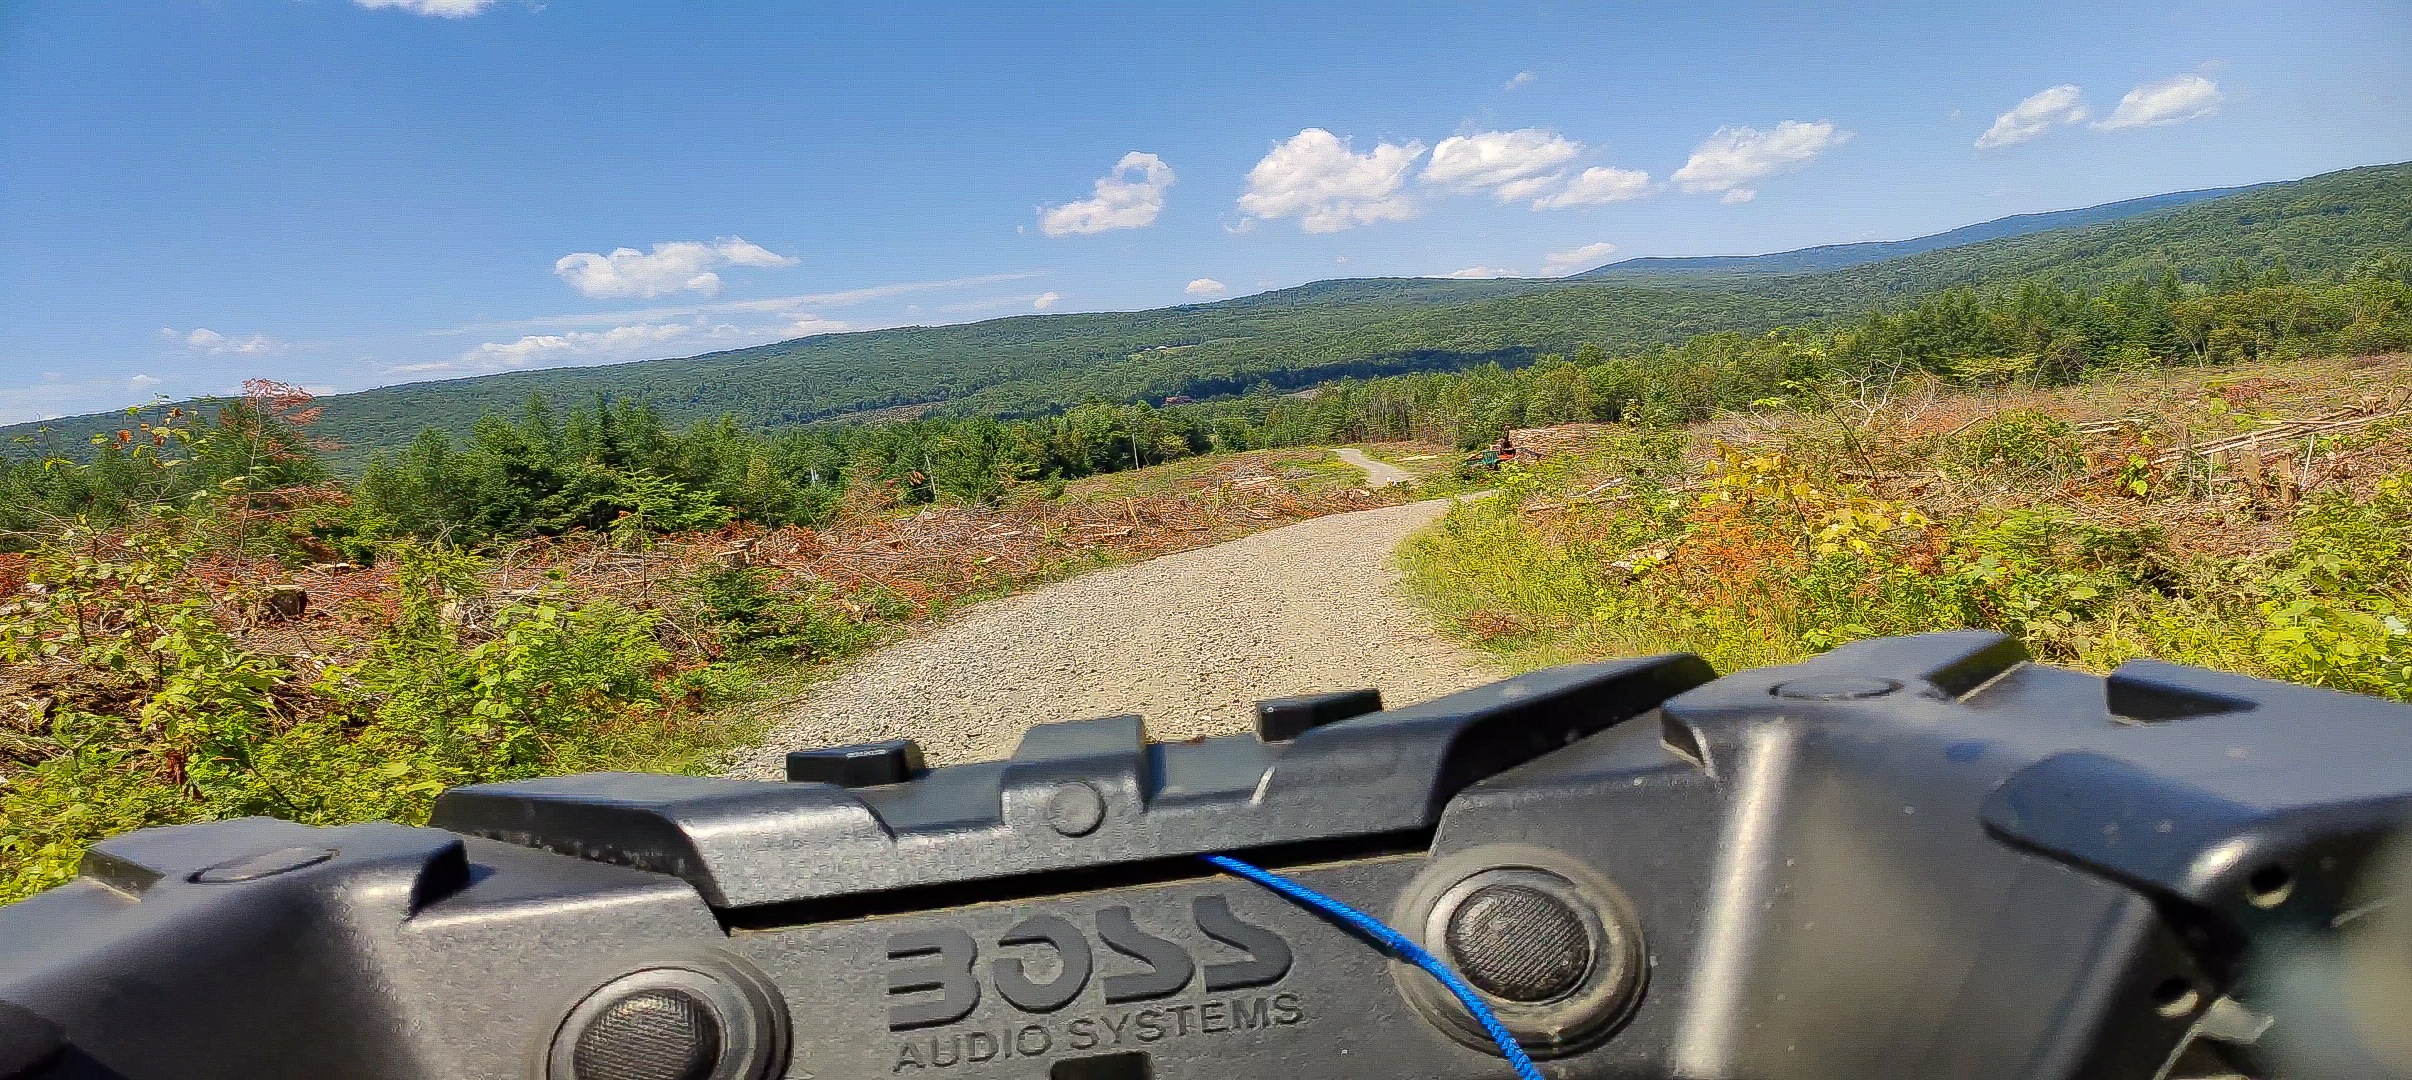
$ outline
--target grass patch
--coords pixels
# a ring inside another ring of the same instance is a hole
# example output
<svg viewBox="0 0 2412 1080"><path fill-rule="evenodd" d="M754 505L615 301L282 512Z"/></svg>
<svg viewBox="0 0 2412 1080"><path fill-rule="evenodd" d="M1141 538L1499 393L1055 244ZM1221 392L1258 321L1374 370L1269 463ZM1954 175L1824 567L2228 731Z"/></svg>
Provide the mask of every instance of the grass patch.
<svg viewBox="0 0 2412 1080"><path fill-rule="evenodd" d="M1336 459L1323 447L1297 447L1192 457L1136 470L1092 476L1069 482L1058 499L1075 502L1105 502L1129 499L1146 499L1203 491L1269 479L1281 491L1322 494L1365 486L1363 472Z"/></svg>

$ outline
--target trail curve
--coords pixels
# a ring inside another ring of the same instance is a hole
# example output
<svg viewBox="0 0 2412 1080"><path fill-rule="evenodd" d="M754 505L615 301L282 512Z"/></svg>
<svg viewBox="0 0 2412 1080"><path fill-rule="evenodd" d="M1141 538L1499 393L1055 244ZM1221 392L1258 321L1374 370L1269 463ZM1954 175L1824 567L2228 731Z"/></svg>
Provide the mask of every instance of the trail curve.
<svg viewBox="0 0 2412 1080"><path fill-rule="evenodd" d="M1318 518L1129 566L1106 569L963 610L934 628L872 655L800 696L768 738L731 761L729 775L778 778L787 751L900 737L917 739L931 765L1003 758L1035 723L1126 713L1142 714L1153 738L1169 740L1250 730L1255 699L1376 686L1391 706L1421 701L1496 679L1505 672L1441 635L1400 595L1391 553L1403 538L1447 512L1447 499Z"/></svg>

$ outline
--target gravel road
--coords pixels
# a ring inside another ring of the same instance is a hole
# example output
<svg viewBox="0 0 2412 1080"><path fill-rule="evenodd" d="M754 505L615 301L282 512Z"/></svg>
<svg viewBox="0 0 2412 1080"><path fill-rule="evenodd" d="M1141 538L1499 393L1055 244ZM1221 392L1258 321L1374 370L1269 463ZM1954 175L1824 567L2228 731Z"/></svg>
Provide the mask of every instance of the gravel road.
<svg viewBox="0 0 2412 1080"><path fill-rule="evenodd" d="M1409 472L1396 466L1374 459L1360 451L1350 448L1336 448L1333 453L1345 461L1365 471L1370 487L1379 488L1406 482L1413 478Z"/></svg>
<svg viewBox="0 0 2412 1080"><path fill-rule="evenodd" d="M1499 678L1505 672L1439 635L1399 594L1389 555L1403 537L1440 517L1451 503L1436 500L1314 519L1217 545L1096 572L961 611L930 631L880 651L807 692L765 742L734 759L728 775L779 778L787 750L905 737L919 740L931 765L1005 758L1032 723L1138 712L1159 741L1251 730L1255 699L1374 686L1391 706L1418 702Z"/></svg>

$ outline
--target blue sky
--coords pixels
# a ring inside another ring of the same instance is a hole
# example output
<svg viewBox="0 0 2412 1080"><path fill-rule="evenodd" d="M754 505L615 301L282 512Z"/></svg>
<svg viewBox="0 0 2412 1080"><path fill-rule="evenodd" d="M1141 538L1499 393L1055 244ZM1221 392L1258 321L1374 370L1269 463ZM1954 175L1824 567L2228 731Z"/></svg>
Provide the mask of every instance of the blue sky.
<svg viewBox="0 0 2412 1080"><path fill-rule="evenodd" d="M1992 217L2412 158L2412 0L2372 3L1931 6L1466 4L1446 7L1257 5L705 5L506 0L221 0L0 6L0 423L229 390L257 375L334 391L492 371L694 354L821 331L1196 302L1344 275L1556 274L1629 256L1740 253L1923 234Z"/></svg>

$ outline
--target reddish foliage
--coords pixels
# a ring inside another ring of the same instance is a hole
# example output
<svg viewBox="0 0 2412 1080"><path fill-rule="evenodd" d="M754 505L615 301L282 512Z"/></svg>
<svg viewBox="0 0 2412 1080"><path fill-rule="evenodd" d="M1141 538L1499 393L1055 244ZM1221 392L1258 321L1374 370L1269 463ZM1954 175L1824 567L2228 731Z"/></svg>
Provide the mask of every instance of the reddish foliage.
<svg viewBox="0 0 2412 1080"><path fill-rule="evenodd" d="M2205 395L2221 399L2233 408L2247 408L2276 390L2285 389L2292 385L2283 380L2264 378L2247 378L2232 383L2207 385L2204 391Z"/></svg>
<svg viewBox="0 0 2412 1080"><path fill-rule="evenodd" d="M1362 492L1301 492L1260 481L1242 487L1235 466L1191 480L1192 490L1109 501L1031 501L995 507L931 507L906 515L879 508L880 494L860 495L828 530L742 526L658 538L650 551L616 551L605 537L589 533L529 540L489 553L484 598L462 603L445 615L471 637L490 631L494 608L517 597L558 590L577 603L606 599L661 613L660 642L676 659L656 675L667 680L719 656L715 627L697 608L682 580L714 566L760 567L792 589L832 588L837 604L857 618L872 618L874 595L901 600L911 615L924 615L963 598L1031 584L1098 561L1140 558L1215 542L1309 517L1388 504L1393 497ZM321 713L332 706L308 688L322 664L357 659L400 610L393 565L289 567L269 558L218 550L196 557L155 599L206 598L216 620L252 651L284 659L290 674L274 692L272 707L288 720ZM51 664L0 668L0 702L54 695L89 711L130 717L141 708L141 687L116 688L107 674ZM252 522L288 531L309 512L341 500L333 489L293 488L245 495ZM297 617L271 618L253 606L268 588L291 586L307 593L307 606ZM0 555L0 588L21 589L29 560L23 555ZM103 537L90 554L121 558L123 537ZM673 716L699 703L690 699L665 703ZM37 676L67 681L45 691L31 681ZM151 764L174 775L179 763L162 759Z"/></svg>
<svg viewBox="0 0 2412 1080"><path fill-rule="evenodd" d="M1528 635L1533 629L1529 623L1512 613L1500 610L1481 610L1466 616L1463 621L1465 630L1479 642L1488 642Z"/></svg>
<svg viewBox="0 0 2412 1080"><path fill-rule="evenodd" d="M609 554L593 539L563 538L527 548L509 585L532 584L545 569L564 569L585 589L605 591L663 577L671 568L715 561L772 568L793 579L828 583L843 592L879 590L904 598L920 611L959 598L1039 580L1080 562L1144 558L1207 544L1293 521L1387 504L1391 497L1358 491L1316 493L1231 485L1229 475L1200 478L1201 490L1096 502L1070 500L1018 502L995 507L938 506L903 515L862 506L879 498L857 491L825 532L795 527L772 530L743 526L667 540L658 554L643 560Z"/></svg>
<svg viewBox="0 0 2412 1080"><path fill-rule="evenodd" d="M243 383L243 400L249 408L249 418L241 417L233 410L221 410L220 426L240 436L256 436L262 420L272 418L297 431L315 424L323 415L323 408L312 405L314 394L299 385L256 378ZM342 448L339 442L325 437L305 437L303 441L313 448L324 451ZM273 460L284 460L294 456L289 453L272 454Z"/></svg>

